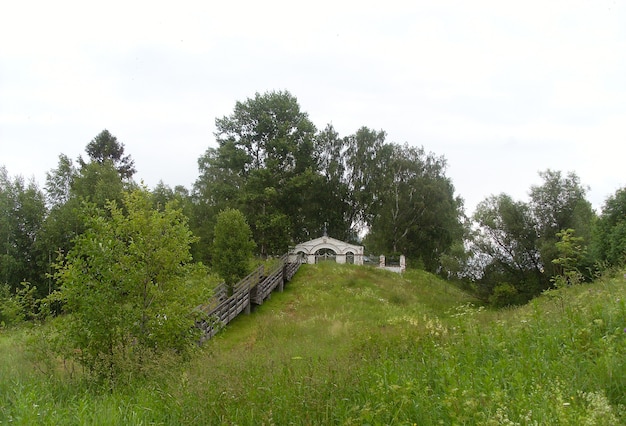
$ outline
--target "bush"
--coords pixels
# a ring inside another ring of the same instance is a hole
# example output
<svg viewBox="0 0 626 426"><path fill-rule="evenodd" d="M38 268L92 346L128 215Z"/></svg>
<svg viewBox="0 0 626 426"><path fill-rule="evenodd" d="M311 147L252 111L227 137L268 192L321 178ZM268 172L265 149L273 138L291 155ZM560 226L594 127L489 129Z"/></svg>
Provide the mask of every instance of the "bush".
<svg viewBox="0 0 626 426"><path fill-rule="evenodd" d="M231 287L248 274L250 262L256 245L252 239L252 232L244 216L239 210L233 209L226 209L218 215L214 233L215 237L213 245L213 263L214 268L224 280L229 287Z"/></svg>
<svg viewBox="0 0 626 426"><path fill-rule="evenodd" d="M8 284L0 286L0 325L4 326L13 325L26 320L33 320L39 317L39 308L40 300L36 298L36 287L27 282L22 282L13 295Z"/></svg>
<svg viewBox="0 0 626 426"><path fill-rule="evenodd" d="M503 283L498 285L493 289L493 293L489 297L489 303L496 307L503 307L518 304L518 292L516 288L512 285L508 283Z"/></svg>
<svg viewBox="0 0 626 426"><path fill-rule="evenodd" d="M186 265L191 259L189 247L194 239L181 212L168 205L163 212L152 209L149 194L142 189L125 195L123 209L114 202L108 203L106 210L87 205L85 217L86 231L77 238L74 247L57 267L56 277L61 286L60 291L50 298L50 302L61 300L66 314L60 322L64 341L58 345L63 355L69 354L97 378L115 383L123 376L144 372L151 361L173 352L182 355L196 346L199 331L193 326L196 319L192 314L192 309L207 297L205 293L188 290L190 272Z"/></svg>
<svg viewBox="0 0 626 426"><path fill-rule="evenodd" d="M12 295L10 287L8 284L0 285L0 326L5 327L19 322L24 319L21 306L15 295Z"/></svg>

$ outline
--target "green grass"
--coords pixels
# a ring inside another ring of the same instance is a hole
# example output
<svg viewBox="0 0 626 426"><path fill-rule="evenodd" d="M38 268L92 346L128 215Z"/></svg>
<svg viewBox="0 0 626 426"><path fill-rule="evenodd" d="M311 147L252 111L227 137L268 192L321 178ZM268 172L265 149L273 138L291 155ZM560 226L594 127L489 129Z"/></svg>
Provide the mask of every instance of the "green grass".
<svg viewBox="0 0 626 426"><path fill-rule="evenodd" d="M75 373L71 378L62 364L44 368L34 362L28 340L37 331L27 327L5 331L0 336L0 423L27 424L229 424L247 425L370 424L491 424L495 425L572 424L626 424L626 280L621 276L549 293L520 308L485 310L470 296L424 271L410 271L401 276L367 267L327 263L303 266L291 283L248 316L240 316L200 349L189 363L166 362L147 377L110 392L92 386Z"/></svg>

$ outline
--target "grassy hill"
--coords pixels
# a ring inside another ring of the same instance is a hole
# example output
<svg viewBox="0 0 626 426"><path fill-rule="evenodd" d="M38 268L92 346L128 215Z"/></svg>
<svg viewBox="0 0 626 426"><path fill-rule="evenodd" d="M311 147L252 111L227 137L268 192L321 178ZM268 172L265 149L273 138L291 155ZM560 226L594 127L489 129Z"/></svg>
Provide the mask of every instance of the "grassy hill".
<svg viewBox="0 0 626 426"><path fill-rule="evenodd" d="M402 276L370 268L328 263L304 266L282 293L276 293L250 316L241 316L206 344L192 360L181 366L165 362L146 379L136 380L128 387L105 393L60 369L45 375L35 370L25 343L30 332L16 329L0 336L0 423L29 424L299 424L397 424L401 425L458 424L528 425L539 424L626 424L626 279L621 276L550 293L523 307L496 311L481 308L477 302L454 286L422 271L410 271Z"/></svg>

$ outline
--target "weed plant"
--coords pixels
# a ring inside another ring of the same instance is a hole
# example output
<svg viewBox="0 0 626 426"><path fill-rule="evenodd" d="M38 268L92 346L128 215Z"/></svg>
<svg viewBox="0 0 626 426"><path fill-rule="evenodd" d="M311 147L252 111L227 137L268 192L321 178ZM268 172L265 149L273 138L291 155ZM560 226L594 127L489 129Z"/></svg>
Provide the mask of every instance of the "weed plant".
<svg viewBox="0 0 626 426"><path fill-rule="evenodd" d="M450 424L509 425L605 425L626 424L626 281L622 275L600 279L595 283L554 290L523 307L489 310L455 287L423 271L409 271L402 275L366 267L328 263L303 266L283 293L276 293L249 316L242 315L207 342L188 363L175 365L167 360L148 377L129 381L130 385L103 391L77 374L70 377L59 362L54 369L38 369L27 340L36 332L30 328L3 330L0 338L0 423L27 424L124 424L308 425L317 424L361 425L365 424L424 425Z"/></svg>

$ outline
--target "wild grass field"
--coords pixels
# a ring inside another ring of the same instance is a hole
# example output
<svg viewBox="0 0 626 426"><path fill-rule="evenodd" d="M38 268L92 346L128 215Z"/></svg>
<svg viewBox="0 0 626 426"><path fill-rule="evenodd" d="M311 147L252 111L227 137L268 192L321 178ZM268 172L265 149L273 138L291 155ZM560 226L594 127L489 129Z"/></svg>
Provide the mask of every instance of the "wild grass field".
<svg viewBox="0 0 626 426"><path fill-rule="evenodd" d="M145 378L129 379L129 385L107 391L82 379L80 371L53 359L43 363L30 341L43 326L28 326L0 331L0 424L88 424L319 425L326 424L349 425L611 425L626 424L626 280L622 273L588 284L552 291L522 307L497 310L488 309L452 285L425 272L410 270L402 276L368 267L325 263L303 266L282 293L276 293L250 315L238 318L196 352L188 362L165 361Z"/></svg>

